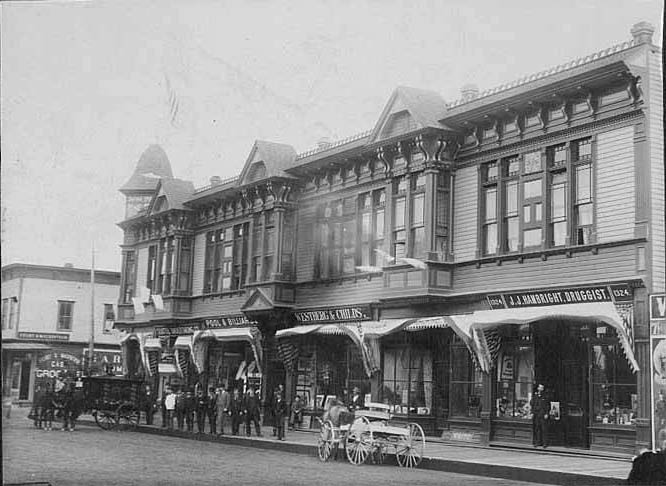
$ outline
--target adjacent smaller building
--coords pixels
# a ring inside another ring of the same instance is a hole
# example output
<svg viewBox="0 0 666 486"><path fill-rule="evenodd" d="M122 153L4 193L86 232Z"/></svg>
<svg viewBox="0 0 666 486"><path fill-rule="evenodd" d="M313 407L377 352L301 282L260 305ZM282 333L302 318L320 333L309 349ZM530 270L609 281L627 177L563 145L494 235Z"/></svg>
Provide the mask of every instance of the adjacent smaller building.
<svg viewBox="0 0 666 486"><path fill-rule="evenodd" d="M96 270L94 274L94 307L92 302L91 270L75 268L70 264L60 267L16 263L4 266L1 271L2 289L2 383L3 402L10 400L14 403L30 403L36 386L88 370L88 352L91 333L91 310L94 309L94 354L90 369L92 373L122 374L123 370L118 331L113 329L120 278L119 272Z"/></svg>

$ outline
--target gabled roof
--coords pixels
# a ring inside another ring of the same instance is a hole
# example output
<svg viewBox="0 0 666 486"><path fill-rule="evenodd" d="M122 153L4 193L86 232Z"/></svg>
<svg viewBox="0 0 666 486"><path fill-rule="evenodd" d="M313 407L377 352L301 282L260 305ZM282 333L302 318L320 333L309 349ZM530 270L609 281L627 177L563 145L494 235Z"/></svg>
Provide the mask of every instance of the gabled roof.
<svg viewBox="0 0 666 486"><path fill-rule="evenodd" d="M161 179L173 178L172 168L169 159L161 146L154 144L148 147L143 153L140 158L133 174L127 182L120 188L120 192L147 191L155 190L157 186L157 182Z"/></svg>
<svg viewBox="0 0 666 486"><path fill-rule="evenodd" d="M407 113L411 119L410 121L414 126L414 130L426 128L435 128L439 129L448 128L438 121L446 116L446 102L437 92L409 87L398 87L391 96L377 122L370 136L370 141L377 141L380 137L384 129L394 116L398 116L403 113Z"/></svg>
<svg viewBox="0 0 666 486"><path fill-rule="evenodd" d="M272 142L256 140L250 152L249 156L239 177L238 185L243 185L256 180L274 177L282 177L291 178L291 176L283 171L295 163L297 154L295 149L290 145ZM258 172L252 170L252 165L262 162L266 170L258 173L259 178L251 180L249 176Z"/></svg>
<svg viewBox="0 0 666 486"><path fill-rule="evenodd" d="M166 210L179 209L184 209L183 203L193 195L195 189L192 182L179 179L172 178L170 179L160 179L156 188L156 192L150 204L150 213L159 212ZM161 197L165 197L167 202L167 206L159 211L155 211L155 202Z"/></svg>

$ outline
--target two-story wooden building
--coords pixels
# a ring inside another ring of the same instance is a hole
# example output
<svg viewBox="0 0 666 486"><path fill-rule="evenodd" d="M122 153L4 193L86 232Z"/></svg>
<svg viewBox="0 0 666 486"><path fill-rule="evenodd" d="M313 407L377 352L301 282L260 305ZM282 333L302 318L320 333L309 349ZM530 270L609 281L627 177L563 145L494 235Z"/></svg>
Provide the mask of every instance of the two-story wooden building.
<svg viewBox="0 0 666 486"><path fill-rule="evenodd" d="M173 177L166 154L155 145L147 150L122 192L127 196L128 212L124 221L123 266L117 326L127 331L124 348L151 376L192 386L260 386L264 397L279 383L285 383L289 399L300 394L310 409L320 410L331 396L347 396L355 386L371 399L389 404L395 417L421 423L427 434L461 441L531 443L530 397L537 382L546 385L553 406L552 444L566 447L605 450L633 450L650 443L650 360L647 297L664 289L664 181L661 52L652 42L653 27L642 22L632 27L632 40L485 92L466 85L460 100L449 103L433 92L409 88L396 89L374 127L368 132L300 154L288 145L256 141L240 175L199 189Z"/></svg>

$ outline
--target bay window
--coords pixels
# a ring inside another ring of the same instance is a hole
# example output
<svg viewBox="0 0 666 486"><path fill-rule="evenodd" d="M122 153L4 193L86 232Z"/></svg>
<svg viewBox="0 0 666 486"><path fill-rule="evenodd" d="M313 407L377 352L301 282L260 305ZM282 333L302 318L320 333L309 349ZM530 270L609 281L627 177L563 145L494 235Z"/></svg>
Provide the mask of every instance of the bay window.
<svg viewBox="0 0 666 486"><path fill-rule="evenodd" d="M133 251L127 251L125 254L125 258L123 270L123 288L121 292L122 300L124 304L130 304L134 295L136 280L136 253Z"/></svg>
<svg viewBox="0 0 666 486"><path fill-rule="evenodd" d="M148 266L147 270L146 287L150 290L151 294L155 289L157 266L157 245L151 245L148 249Z"/></svg>
<svg viewBox="0 0 666 486"><path fill-rule="evenodd" d="M424 206L425 202L425 176L422 172L411 178L411 207L410 230L410 250L412 258L421 258L425 257L426 246L425 237L425 228L424 224L425 220Z"/></svg>
<svg viewBox="0 0 666 486"><path fill-rule="evenodd" d="M373 265L377 265L384 262L379 262L380 259L375 249L380 249L384 248L385 228L385 218L386 192L384 189L380 189L372 192L372 198L373 216L372 220L373 230L372 229L373 247L370 255L370 259Z"/></svg>
<svg viewBox="0 0 666 486"><path fill-rule="evenodd" d="M572 144L572 162L575 168L575 184L576 192L574 204L575 228L575 239L574 244L589 244L592 240L593 225L594 221L593 190L591 140L589 139L578 140Z"/></svg>
<svg viewBox="0 0 666 486"><path fill-rule="evenodd" d="M393 217L392 240L392 256L396 261L406 256L406 227L405 229L406 213L407 178L403 177L399 177L394 180L393 185L393 209L392 213Z"/></svg>
<svg viewBox="0 0 666 486"><path fill-rule="evenodd" d="M191 255L192 257L192 242L191 238L185 237L180 240L180 249L179 247L180 255L179 261L178 290L180 294L187 294L190 289Z"/></svg>

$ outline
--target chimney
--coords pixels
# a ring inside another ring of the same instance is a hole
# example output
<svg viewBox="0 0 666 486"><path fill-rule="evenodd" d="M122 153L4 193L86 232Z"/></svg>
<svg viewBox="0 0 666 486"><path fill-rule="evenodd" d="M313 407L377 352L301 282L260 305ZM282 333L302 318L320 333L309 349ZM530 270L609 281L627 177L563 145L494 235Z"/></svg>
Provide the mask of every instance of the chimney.
<svg viewBox="0 0 666 486"><path fill-rule="evenodd" d="M213 176L211 177L210 178L210 182L211 186L215 186L220 184L221 182L221 177L219 176Z"/></svg>
<svg viewBox="0 0 666 486"><path fill-rule="evenodd" d="M470 83L464 85L461 89L462 101L466 102L470 101L478 97L479 93L479 89L477 85Z"/></svg>
<svg viewBox="0 0 666 486"><path fill-rule="evenodd" d="M330 147L331 145L330 139L326 137L323 137L318 140L317 144L317 148L321 150L324 150Z"/></svg>
<svg viewBox="0 0 666 486"><path fill-rule="evenodd" d="M641 44L645 43L652 44L652 37L655 31L655 27L647 21L642 21L637 23L631 28L631 32L633 39L636 44Z"/></svg>

